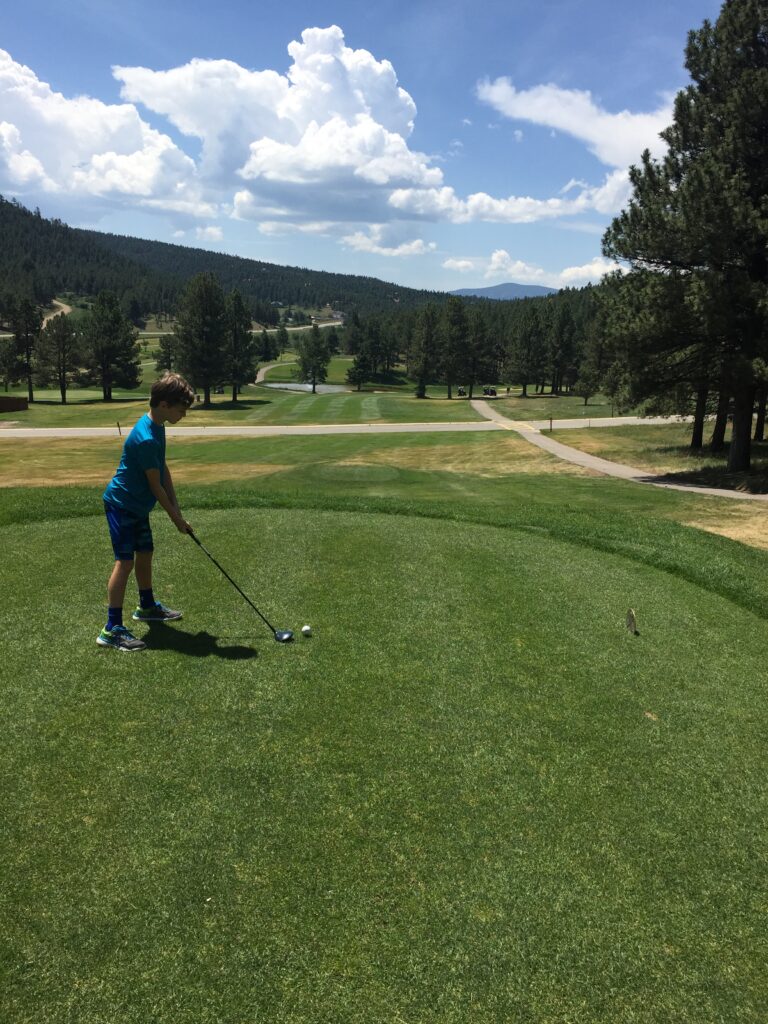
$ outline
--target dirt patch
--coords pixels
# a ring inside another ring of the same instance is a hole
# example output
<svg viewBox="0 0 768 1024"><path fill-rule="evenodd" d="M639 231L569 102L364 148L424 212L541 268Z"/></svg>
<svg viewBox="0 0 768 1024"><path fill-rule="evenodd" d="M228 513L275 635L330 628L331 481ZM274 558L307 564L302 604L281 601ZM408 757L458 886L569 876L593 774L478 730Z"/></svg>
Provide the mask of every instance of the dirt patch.
<svg viewBox="0 0 768 1024"><path fill-rule="evenodd" d="M440 471L486 478L498 478L514 474L526 474L539 475L549 473L579 476L598 476L592 471L558 459L514 436L492 441L469 445L436 444L428 446L404 446L363 453L338 462L342 466L382 465L428 472Z"/></svg>

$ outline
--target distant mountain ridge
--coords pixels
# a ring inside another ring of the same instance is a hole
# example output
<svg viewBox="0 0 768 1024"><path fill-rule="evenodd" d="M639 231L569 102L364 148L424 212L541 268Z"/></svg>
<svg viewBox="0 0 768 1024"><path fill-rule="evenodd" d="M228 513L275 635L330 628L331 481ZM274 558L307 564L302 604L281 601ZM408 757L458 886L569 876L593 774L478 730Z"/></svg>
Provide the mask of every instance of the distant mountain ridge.
<svg viewBox="0 0 768 1024"><path fill-rule="evenodd" d="M556 293L557 289L541 286L520 284L511 282L483 288L466 288L454 290L448 294L464 297L475 297L498 300L512 300L533 297L540 297Z"/></svg>

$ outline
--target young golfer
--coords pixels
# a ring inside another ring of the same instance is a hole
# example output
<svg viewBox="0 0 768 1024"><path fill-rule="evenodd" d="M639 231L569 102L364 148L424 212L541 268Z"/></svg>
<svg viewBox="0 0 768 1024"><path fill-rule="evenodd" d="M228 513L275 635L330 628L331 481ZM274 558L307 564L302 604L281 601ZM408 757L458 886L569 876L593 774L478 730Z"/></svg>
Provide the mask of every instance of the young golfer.
<svg viewBox="0 0 768 1024"><path fill-rule="evenodd" d="M137 584L139 589L139 606L132 615L135 621L150 622L180 619L183 613L172 610L155 600L152 583L153 540L148 515L158 501L180 532L186 533L190 527L181 514L166 456L165 423L176 424L183 419L194 400L194 391L184 378L174 373L167 373L152 384L149 412L140 418L126 439L119 467L104 493L103 499L116 562L108 583L108 621L96 640L98 644L124 651L142 650L147 646L123 625L123 606L128 579L135 566Z"/></svg>

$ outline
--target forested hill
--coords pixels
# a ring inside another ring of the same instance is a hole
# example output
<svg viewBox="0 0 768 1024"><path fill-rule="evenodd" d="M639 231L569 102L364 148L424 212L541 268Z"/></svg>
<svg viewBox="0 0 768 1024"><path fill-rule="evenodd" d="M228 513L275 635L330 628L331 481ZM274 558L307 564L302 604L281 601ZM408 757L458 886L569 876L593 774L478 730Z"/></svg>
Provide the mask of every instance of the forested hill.
<svg viewBox="0 0 768 1024"><path fill-rule="evenodd" d="M0 301L7 305L8 299L26 297L42 304L48 303L58 292L69 291L84 295L93 295L102 290L114 291L127 305L134 297L143 310L163 309L169 297L179 291L183 283L177 276L157 274L94 241L89 233L72 228L60 221L44 219L37 210L33 213L14 201L9 201L0 196Z"/></svg>
<svg viewBox="0 0 768 1024"><path fill-rule="evenodd" d="M348 313L355 311L365 314L417 308L431 301L441 304L448 298L444 293L404 288L370 277L347 275L285 266L166 243L73 228L58 220L50 220L16 202L0 198L0 303L22 295L44 304L59 292L69 291L83 295L94 295L105 288L116 293L125 309L131 307L142 313L162 311L172 312L187 281L199 272L214 271L225 291L238 288L257 316L260 308L266 312L272 302L290 306L320 307L329 304Z"/></svg>
<svg viewBox="0 0 768 1024"><path fill-rule="evenodd" d="M124 236L94 232L81 232L95 243L155 271L175 274L187 279L202 271L214 271L225 290L238 289L244 297L252 302L273 302L308 307L320 307L329 304L346 312L372 313L405 308L417 308L431 301L444 302L445 294L396 286L371 277L340 274L279 265L200 249Z"/></svg>

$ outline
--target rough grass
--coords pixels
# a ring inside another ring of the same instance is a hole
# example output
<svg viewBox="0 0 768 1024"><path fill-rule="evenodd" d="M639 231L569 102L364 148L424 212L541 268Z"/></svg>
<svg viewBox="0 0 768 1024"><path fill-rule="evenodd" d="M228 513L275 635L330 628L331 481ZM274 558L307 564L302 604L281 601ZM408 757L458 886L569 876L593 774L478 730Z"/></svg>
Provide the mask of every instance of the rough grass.
<svg viewBox="0 0 768 1024"><path fill-rule="evenodd" d="M668 475L678 481L704 486L732 488L757 493L768 493L768 442L752 443L752 470L748 473L729 474L726 470L729 444L719 453L712 453L707 448L694 452L689 449L691 428L690 424L669 424L656 426L632 426L597 428L593 430L570 429L552 432L552 436L563 443L606 459L631 465L661 475Z"/></svg>

